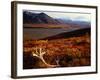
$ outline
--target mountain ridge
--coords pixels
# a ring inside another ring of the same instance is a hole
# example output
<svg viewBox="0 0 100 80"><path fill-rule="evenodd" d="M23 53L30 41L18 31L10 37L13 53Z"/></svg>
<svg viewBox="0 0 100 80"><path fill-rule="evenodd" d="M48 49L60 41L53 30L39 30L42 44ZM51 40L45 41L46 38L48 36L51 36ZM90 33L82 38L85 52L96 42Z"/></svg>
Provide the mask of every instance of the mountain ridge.
<svg viewBox="0 0 100 80"><path fill-rule="evenodd" d="M82 21L75 20L77 21L74 20L74 21L69 18L64 19L60 18L54 18L50 16L43 12L40 13L36 13L25 11L23 13L23 24L34 24L32 25L37 24L58 24L56 25L64 24L74 26L78 27L76 26L83 27L90 27L90 25L91 27L90 22Z"/></svg>
<svg viewBox="0 0 100 80"><path fill-rule="evenodd" d="M58 22L56 20L44 13L37 13L37 14L29 12L29 15L28 13L27 15L28 12L25 12L24 10L23 15L23 23L34 23L32 24L36 23L40 24L38 23L51 24L58 24Z"/></svg>

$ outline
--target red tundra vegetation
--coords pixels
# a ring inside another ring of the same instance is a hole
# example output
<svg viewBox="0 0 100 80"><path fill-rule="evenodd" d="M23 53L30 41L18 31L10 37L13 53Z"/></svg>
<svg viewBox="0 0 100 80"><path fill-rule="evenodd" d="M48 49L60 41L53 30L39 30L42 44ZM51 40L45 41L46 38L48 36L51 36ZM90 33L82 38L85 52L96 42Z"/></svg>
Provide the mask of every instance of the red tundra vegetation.
<svg viewBox="0 0 100 80"><path fill-rule="evenodd" d="M91 64L91 51L90 53L91 46L90 48L91 43L90 36L89 34L83 34L85 35L75 37L63 38L59 39L45 40L24 40L23 43L23 69L41 68L46 68L63 67L67 67L84 66L90 66Z"/></svg>

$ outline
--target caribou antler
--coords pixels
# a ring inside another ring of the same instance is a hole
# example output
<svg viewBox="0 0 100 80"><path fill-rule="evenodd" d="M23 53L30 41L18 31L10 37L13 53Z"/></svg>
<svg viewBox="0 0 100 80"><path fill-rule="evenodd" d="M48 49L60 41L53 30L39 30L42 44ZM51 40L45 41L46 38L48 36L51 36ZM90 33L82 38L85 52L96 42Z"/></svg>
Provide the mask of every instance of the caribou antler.
<svg viewBox="0 0 100 80"><path fill-rule="evenodd" d="M45 54L46 54L45 50L44 52L42 48L36 48L35 51L32 52L32 55L39 58L46 66L47 67L56 67L61 66L59 64L59 60L56 60L57 65L53 65L49 64L45 61L43 57L44 55Z"/></svg>

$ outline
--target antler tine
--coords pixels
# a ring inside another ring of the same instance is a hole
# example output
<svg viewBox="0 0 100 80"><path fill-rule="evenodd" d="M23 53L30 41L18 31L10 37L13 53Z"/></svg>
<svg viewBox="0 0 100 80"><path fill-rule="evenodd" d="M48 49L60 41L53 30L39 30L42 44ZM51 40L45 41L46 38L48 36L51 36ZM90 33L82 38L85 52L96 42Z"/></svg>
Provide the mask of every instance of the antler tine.
<svg viewBox="0 0 100 80"><path fill-rule="evenodd" d="M38 55L34 53L34 52L33 50L32 55L38 57Z"/></svg>
<svg viewBox="0 0 100 80"><path fill-rule="evenodd" d="M36 51L32 51L32 55L38 57L40 57L38 55L37 46L35 50Z"/></svg>
<svg viewBox="0 0 100 80"><path fill-rule="evenodd" d="M37 47L36 48L35 52L36 50L36 54L38 54L39 53Z"/></svg>
<svg viewBox="0 0 100 80"><path fill-rule="evenodd" d="M56 60L56 61L57 66L61 66L59 64L59 60Z"/></svg>
<svg viewBox="0 0 100 80"><path fill-rule="evenodd" d="M42 53L42 48L39 48L40 53Z"/></svg>

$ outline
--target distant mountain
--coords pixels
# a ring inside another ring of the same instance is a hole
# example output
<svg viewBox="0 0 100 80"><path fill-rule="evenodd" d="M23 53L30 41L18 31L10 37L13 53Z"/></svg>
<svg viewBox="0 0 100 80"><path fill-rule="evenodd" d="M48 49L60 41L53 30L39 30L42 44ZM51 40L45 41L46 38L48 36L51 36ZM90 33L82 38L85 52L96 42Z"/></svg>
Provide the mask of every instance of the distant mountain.
<svg viewBox="0 0 100 80"><path fill-rule="evenodd" d="M66 32L55 35L48 37L44 38L45 41L45 39L48 40L57 39L61 38L65 38L72 37L81 36L87 33L90 34L91 30L90 28L81 28L81 29L69 31L70 32Z"/></svg>
<svg viewBox="0 0 100 80"><path fill-rule="evenodd" d="M50 16L49 16L46 14L42 12L43 13L35 13L27 11L24 11L23 14L23 23L26 24L57 24L58 25L63 24L67 25L66 24L71 26L72 27L85 27L83 28L88 27L92 26L91 25L90 22L86 21L82 21L82 17L80 21L80 17L78 21L78 19L74 20L76 19L72 20L68 17L64 18L58 18L56 19Z"/></svg>
<svg viewBox="0 0 100 80"><path fill-rule="evenodd" d="M37 24L41 23L44 24L42 23L47 24L58 24L58 22L56 20L44 13L35 13L24 11L23 14L23 23L36 23L34 24L39 23Z"/></svg>
<svg viewBox="0 0 100 80"><path fill-rule="evenodd" d="M83 27L90 27L91 25L91 23L90 22L82 21L73 21L72 24Z"/></svg>
<svg viewBox="0 0 100 80"><path fill-rule="evenodd" d="M71 24L72 22L72 20L68 18L66 19L62 19L58 18L60 19L54 19L57 21L61 24Z"/></svg>
<svg viewBox="0 0 100 80"><path fill-rule="evenodd" d="M91 26L90 22L77 20L65 19L56 19L59 23L64 24L68 24L72 26L87 27L90 27Z"/></svg>

